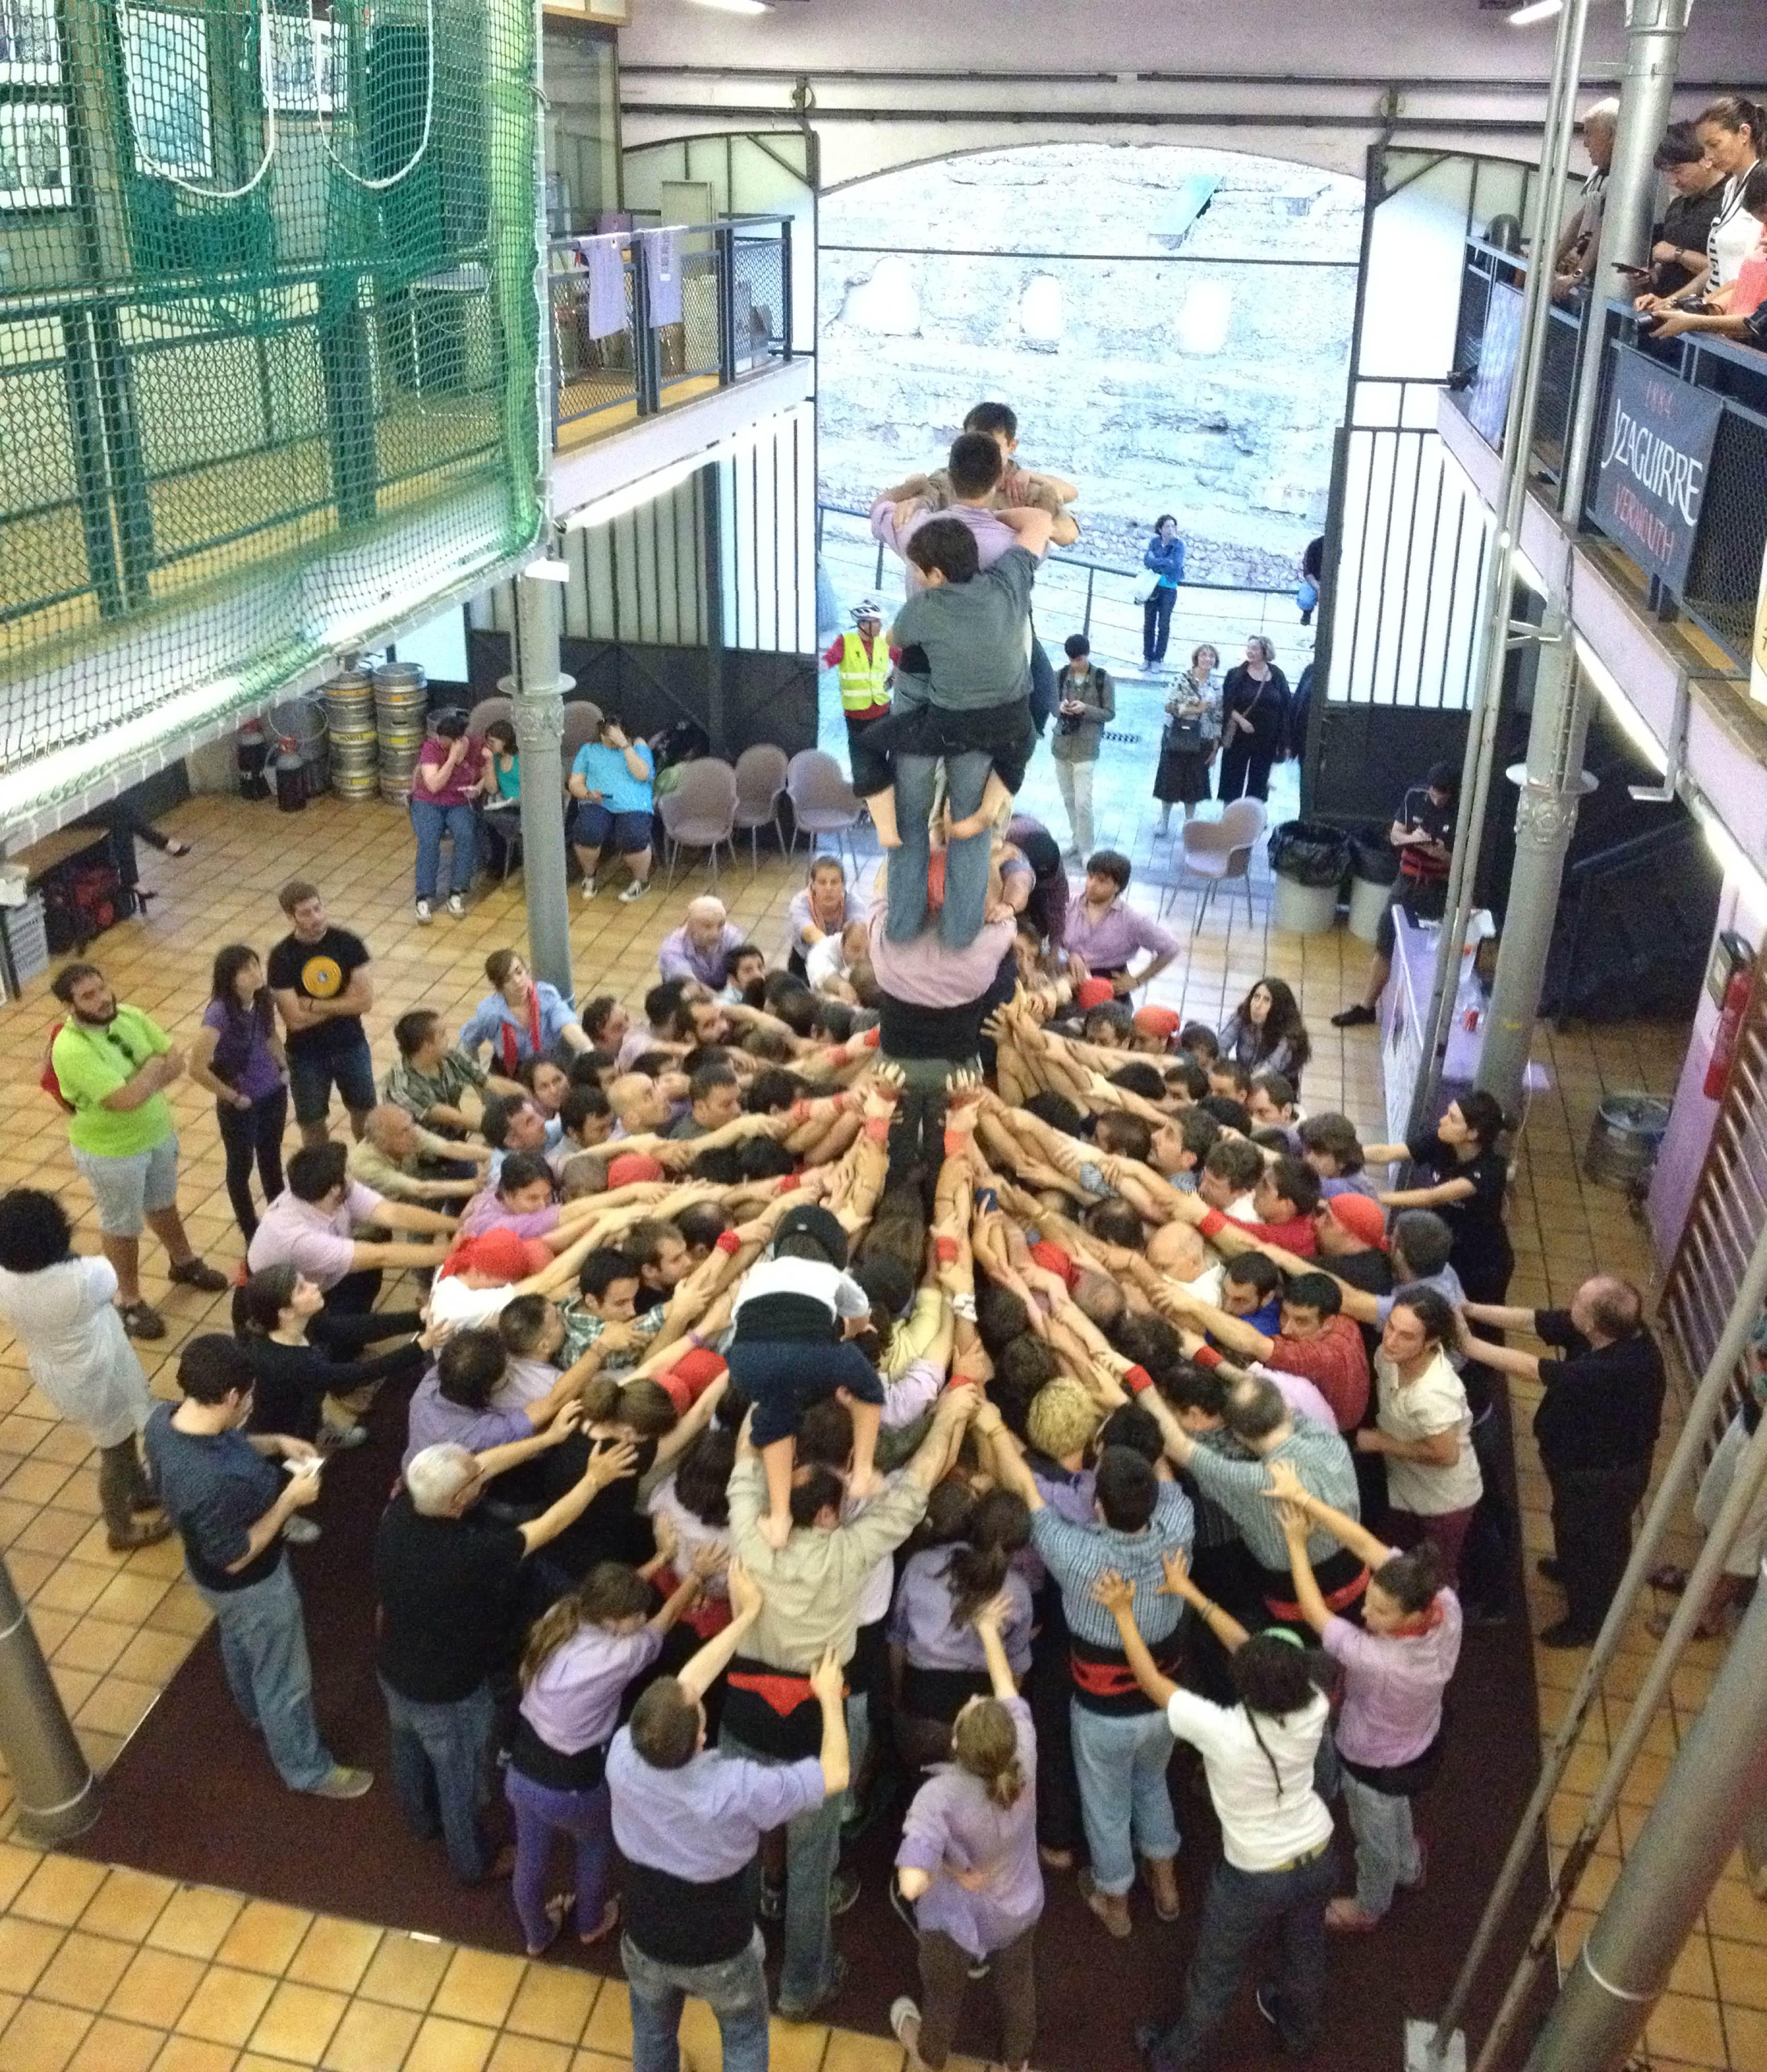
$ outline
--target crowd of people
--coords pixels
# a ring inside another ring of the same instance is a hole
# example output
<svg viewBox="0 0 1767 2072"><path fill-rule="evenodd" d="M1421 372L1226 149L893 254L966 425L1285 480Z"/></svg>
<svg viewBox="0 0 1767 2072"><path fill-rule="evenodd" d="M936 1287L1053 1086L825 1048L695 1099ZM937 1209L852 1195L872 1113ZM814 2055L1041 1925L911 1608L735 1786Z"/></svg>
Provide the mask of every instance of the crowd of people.
<svg viewBox="0 0 1767 2072"><path fill-rule="evenodd" d="M1427 1869L1412 1807L1436 1776L1464 1622L1512 1615L1517 1529L1496 1412L1509 1374L1536 1379L1566 1613L1545 1644L1587 1645L1613 1595L1656 1435L1663 1374L1636 1289L1598 1272L1561 1312L1509 1307L1502 1112L1468 1094L1413 1144L1366 1144L1351 1118L1304 1105L1313 1040L1289 986L1268 975L1213 1030L1144 997L1179 946L1126 901L1128 860L1095 852L1076 889L1034 821L929 837L901 927L910 824L869 900L824 856L791 902L783 941L749 940L714 898L689 902L637 1014L607 994L575 1008L507 948L487 959L486 998L458 1030L423 1007L400 1013L378 1077L361 1018L376 997L372 952L306 881L283 888L289 931L269 952L224 948L198 1042L187 1054L88 964L64 968L50 1073L98 1211L103 1258L78 1254L60 1202L32 1188L0 1198L0 1305L46 1394L93 1437L111 1545L180 1534L191 1579L216 1618L231 1692L289 1788L348 1799L373 1782L323 1741L290 1548L325 1531L328 1462L387 1420L401 1433L400 1478L377 1527L372 1581L394 1794L462 1882L505 1875L528 1951L619 1938L641 2072L671 2067L684 1996L711 2004L730 2067L766 2066L769 2012L806 2019L841 1987L836 1922L857 1892L842 1844L879 1819L897 1824L895 1897L914 1932L919 1983L890 2012L911 2065L944 2064L972 1978L997 1998L1001 2062L1028 2066L1037 2038L1035 1934L1048 1880L1073 1877L1103 1936L1191 1933L1183 1992L1141 2011L1140 2047L1160 2072L1200 2062L1243 1984L1289 2049L1305 2050L1325 2019L1333 1935L1377 1932ZM168 1085L187 1069L215 1096L246 1255L232 1325L183 1345L177 1403L154 1403L129 1340L164 1332L137 1277L144 1221L191 1285L224 1285L183 1236ZM1179 1931L1177 1742L1197 1754L1223 1844L1194 1931ZM982 915L967 940L944 929L963 840L980 844ZM770 2000L760 1921L780 1922L781 1959ZM280 1162L290 1096L302 1147ZM512 1848L487 1806L499 1775ZM1342 1798L1354 1869L1333 1840Z"/></svg>

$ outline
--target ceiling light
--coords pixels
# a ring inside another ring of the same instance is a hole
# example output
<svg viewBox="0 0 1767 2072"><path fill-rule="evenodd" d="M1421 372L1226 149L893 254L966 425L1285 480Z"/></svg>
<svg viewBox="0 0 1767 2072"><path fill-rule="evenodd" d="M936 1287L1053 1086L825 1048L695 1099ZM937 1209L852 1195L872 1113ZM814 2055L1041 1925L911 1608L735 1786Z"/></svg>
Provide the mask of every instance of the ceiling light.
<svg viewBox="0 0 1767 2072"><path fill-rule="evenodd" d="M758 15L771 10L772 0L692 0L693 4L721 11L744 15ZM1555 6L1560 3L1560 0L1552 0Z"/></svg>
<svg viewBox="0 0 1767 2072"><path fill-rule="evenodd" d="M1510 27L1523 27L1553 18L1561 11L1564 0L1527 0L1527 3L1511 12L1506 18ZM702 4L708 4L709 0L702 0Z"/></svg>

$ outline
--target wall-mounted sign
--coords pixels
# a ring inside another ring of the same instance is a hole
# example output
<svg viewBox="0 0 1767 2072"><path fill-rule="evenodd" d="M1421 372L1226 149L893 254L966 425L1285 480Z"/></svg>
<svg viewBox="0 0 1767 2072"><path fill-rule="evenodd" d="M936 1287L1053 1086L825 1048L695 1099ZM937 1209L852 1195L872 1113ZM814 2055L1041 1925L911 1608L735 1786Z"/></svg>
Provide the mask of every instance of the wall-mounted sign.
<svg viewBox="0 0 1767 2072"><path fill-rule="evenodd" d="M1494 282L1490 289L1476 377L1468 396L1465 409L1469 421L1493 448L1500 450L1521 334L1523 299L1522 293L1502 283Z"/></svg>
<svg viewBox="0 0 1767 2072"><path fill-rule="evenodd" d="M1614 349L1613 377L1600 438L1599 473L1593 512L1597 525L1646 570L1678 592L1685 587L1695 549L1712 450L1724 405L1720 397L1675 378L1658 363L1634 348L1618 345Z"/></svg>

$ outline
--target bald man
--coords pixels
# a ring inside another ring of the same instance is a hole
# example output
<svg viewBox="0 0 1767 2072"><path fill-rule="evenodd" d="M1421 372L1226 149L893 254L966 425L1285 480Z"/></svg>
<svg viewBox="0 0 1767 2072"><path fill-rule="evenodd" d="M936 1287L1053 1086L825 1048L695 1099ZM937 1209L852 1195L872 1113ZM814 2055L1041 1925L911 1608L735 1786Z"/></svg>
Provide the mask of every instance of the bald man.
<svg viewBox="0 0 1767 2072"><path fill-rule="evenodd" d="M1584 114L1582 124L1584 146L1594 171L1583 188L1578 207L1570 215L1560 235L1555 255L1552 298L1560 304L1576 299L1587 286L1597 263L1606 185L1616 139L1620 105L1616 98L1596 102Z"/></svg>
<svg viewBox="0 0 1767 2072"><path fill-rule="evenodd" d="M1501 1330L1527 1331L1564 1356L1548 1359L1480 1338L1472 1355L1487 1366L1543 1386L1544 1392L1535 1416L1535 1434L1551 1490L1555 1555L1539 1563L1541 1572L1565 1589L1568 1616L1539 1637L1550 1648L1590 1645L1599 1632L1629 1558L1632 1517L1646 1489L1666 1388L1662 1358L1645 1322L1642 1297L1631 1282L1601 1273L1580 1284L1565 1311L1469 1304L1462 1305L1465 1319Z"/></svg>
<svg viewBox="0 0 1767 2072"><path fill-rule="evenodd" d="M462 1201L471 1197L483 1182L481 1178L428 1178L422 1176L422 1159L456 1165L471 1162L481 1170L488 1167L494 1154L490 1145L446 1139L420 1127L405 1108L384 1102L369 1112L364 1138L351 1145L347 1165L349 1178L391 1198L406 1202Z"/></svg>
<svg viewBox="0 0 1767 2072"><path fill-rule="evenodd" d="M666 937L659 948L659 967L663 979L695 979L717 993L728 983L731 955L747 940L740 930L729 923L723 902L709 896L701 896L689 903L684 924Z"/></svg>

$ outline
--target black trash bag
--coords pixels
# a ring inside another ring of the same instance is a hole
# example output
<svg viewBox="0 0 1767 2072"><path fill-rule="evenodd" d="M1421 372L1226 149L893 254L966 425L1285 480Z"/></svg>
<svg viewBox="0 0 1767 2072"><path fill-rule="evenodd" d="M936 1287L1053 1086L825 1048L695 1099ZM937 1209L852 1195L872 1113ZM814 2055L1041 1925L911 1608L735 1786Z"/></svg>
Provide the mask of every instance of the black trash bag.
<svg viewBox="0 0 1767 2072"><path fill-rule="evenodd" d="M1268 841L1268 857L1273 872L1304 886L1320 888L1341 884L1350 868L1351 857L1350 839L1342 829L1323 823L1296 820L1284 824L1272 832Z"/></svg>
<svg viewBox="0 0 1767 2072"><path fill-rule="evenodd" d="M1371 828L1350 831L1350 838L1354 874L1358 880L1388 886L1396 882L1399 872L1399 853L1392 846L1385 828Z"/></svg>

